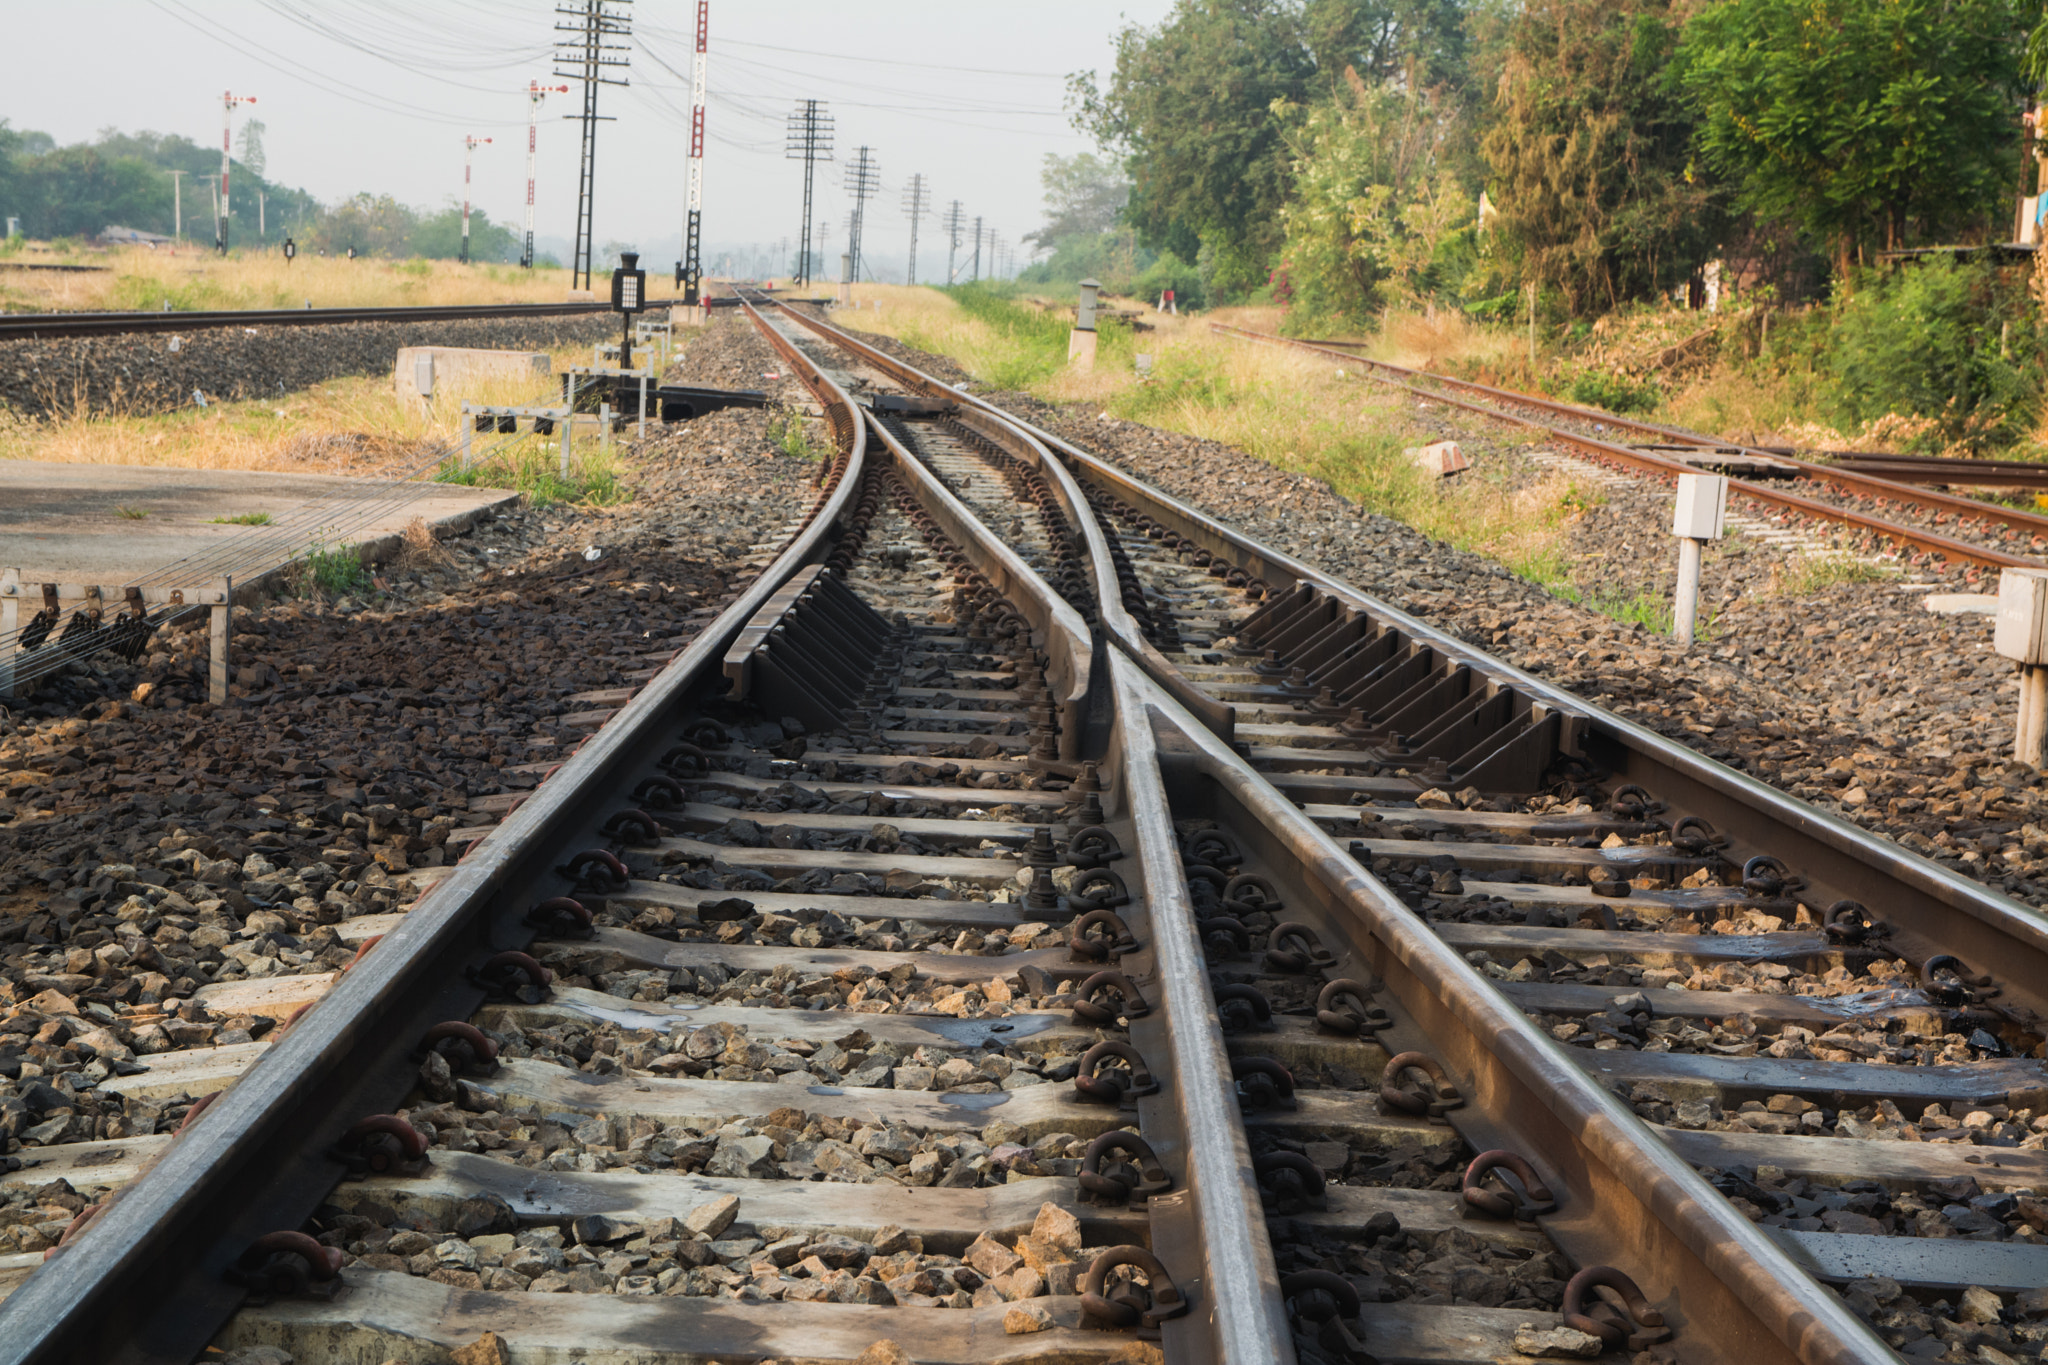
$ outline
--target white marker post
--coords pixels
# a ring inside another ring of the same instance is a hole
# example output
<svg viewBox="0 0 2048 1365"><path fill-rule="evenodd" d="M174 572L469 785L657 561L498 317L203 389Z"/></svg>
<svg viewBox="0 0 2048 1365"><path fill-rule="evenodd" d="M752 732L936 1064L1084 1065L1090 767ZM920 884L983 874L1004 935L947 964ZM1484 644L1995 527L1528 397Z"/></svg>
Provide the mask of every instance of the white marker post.
<svg viewBox="0 0 2048 1365"><path fill-rule="evenodd" d="M1674 637L1682 643L1691 644L1696 630L1703 546L1706 541L1720 538L1724 532L1727 479L1721 475L1685 474L1678 476L1678 489L1674 509L1673 534L1680 538L1678 571L1674 602Z"/></svg>
<svg viewBox="0 0 2048 1365"><path fill-rule="evenodd" d="M2002 569L1993 641L1996 652L2020 664L2020 692L2015 741L2015 758L2037 769L2048 767L2048 570Z"/></svg>

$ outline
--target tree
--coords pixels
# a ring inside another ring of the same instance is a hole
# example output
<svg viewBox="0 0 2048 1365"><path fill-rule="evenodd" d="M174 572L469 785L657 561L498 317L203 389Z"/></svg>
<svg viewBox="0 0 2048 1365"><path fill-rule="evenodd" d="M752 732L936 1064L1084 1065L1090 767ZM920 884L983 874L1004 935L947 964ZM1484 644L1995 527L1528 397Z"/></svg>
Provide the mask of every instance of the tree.
<svg viewBox="0 0 2048 1365"><path fill-rule="evenodd" d="M1472 212L1472 202L1444 163L1443 152L1456 134L1456 120L1441 96L1390 82L1369 83L1349 71L1344 94L1308 110L1275 110L1292 127L1287 141L1294 153L1295 192L1285 208L1286 264L1297 322L1329 320L1359 324L1382 305L1387 284L1414 298L1440 241Z"/></svg>
<svg viewBox="0 0 2048 1365"><path fill-rule="evenodd" d="M1111 230L1130 196L1130 181L1114 163L1086 152L1069 157L1049 153L1044 156L1041 174L1046 224L1034 233L1026 234L1022 241L1050 249L1063 238L1096 235Z"/></svg>
<svg viewBox="0 0 2048 1365"><path fill-rule="evenodd" d="M1740 203L1764 218L1790 222L1815 241L1831 245L1841 273L1866 246L1896 247L1989 221L2002 224L2014 175L2023 27L2019 0L1721 0L1692 19L1679 55L1679 81L1701 122L1697 142L1704 161L1737 185Z"/></svg>
<svg viewBox="0 0 2048 1365"><path fill-rule="evenodd" d="M363 192L327 209L306 236L305 248L316 252L324 250L331 255L343 255L352 246L358 253L393 257L410 255L410 242L417 225L417 214L388 195L378 196Z"/></svg>
<svg viewBox="0 0 2048 1365"><path fill-rule="evenodd" d="M1482 143L1501 237L1522 256L1526 278L1557 290L1573 314L1651 295L1688 275L1711 253L1722 223L1719 190L1695 174L1688 161L1693 123L1670 85L1668 69L1678 37L1670 0L1530 0L1509 20L1499 67L1492 121Z"/></svg>
<svg viewBox="0 0 2048 1365"><path fill-rule="evenodd" d="M1268 262L1282 241L1280 211L1290 188L1290 154L1271 110L1276 100L1300 105L1331 94L1347 65L1380 80L1414 67L1425 72L1462 49L1460 0L1179 0L1172 14L1155 29L1127 26L1116 38L1116 61L1106 88L1099 88L1093 71L1069 77L1069 102L1077 126L1123 158L1134 185L1127 215L1149 245L1162 246L1189 261L1204 247L1223 291L1236 293L1263 283Z"/></svg>

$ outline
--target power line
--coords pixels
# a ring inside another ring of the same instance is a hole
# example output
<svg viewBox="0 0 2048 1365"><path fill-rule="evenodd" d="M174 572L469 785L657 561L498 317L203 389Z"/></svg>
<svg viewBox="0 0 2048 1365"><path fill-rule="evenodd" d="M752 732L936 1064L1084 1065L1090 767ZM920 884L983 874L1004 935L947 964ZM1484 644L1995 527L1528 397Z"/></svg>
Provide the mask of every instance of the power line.
<svg viewBox="0 0 2048 1365"><path fill-rule="evenodd" d="M814 166L818 160L833 160L833 116L826 110L824 101L807 99L798 102L798 106L788 117L785 142L785 159L800 159L804 162L803 185L803 224L798 265L792 285L809 285L811 278L811 256Z"/></svg>
<svg viewBox="0 0 2048 1365"><path fill-rule="evenodd" d="M861 268L861 242L865 201L874 196L879 188L879 172L871 158L871 148L863 144L857 150L856 159L847 166L844 184L846 191L855 201L849 224L850 279L858 280Z"/></svg>
<svg viewBox="0 0 2048 1365"><path fill-rule="evenodd" d="M918 231L920 220L927 209L929 189L927 179L922 173L916 173L904 188L903 197L904 212L911 222L911 231L907 277L907 284L915 285L916 281Z"/></svg>

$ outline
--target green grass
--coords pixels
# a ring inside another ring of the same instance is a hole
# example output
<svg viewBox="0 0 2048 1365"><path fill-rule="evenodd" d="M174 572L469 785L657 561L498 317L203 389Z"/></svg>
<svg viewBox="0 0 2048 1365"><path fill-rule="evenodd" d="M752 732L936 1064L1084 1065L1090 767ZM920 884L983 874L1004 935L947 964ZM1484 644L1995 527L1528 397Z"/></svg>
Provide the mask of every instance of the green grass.
<svg viewBox="0 0 2048 1365"><path fill-rule="evenodd" d="M260 526L272 524L272 516L264 512L253 512L229 516L219 516L211 519L211 524Z"/></svg>
<svg viewBox="0 0 2048 1365"><path fill-rule="evenodd" d="M615 456L598 448L574 450L568 478L562 477L559 448L554 442L521 441L474 462L466 472L450 462L437 477L441 483L512 489L523 493L534 508L564 503L606 507L630 501L632 493L623 480Z"/></svg>
<svg viewBox="0 0 2048 1365"><path fill-rule="evenodd" d="M1047 380L1065 366L1073 320L1063 312L1041 309L1005 296L1006 292L986 284L971 284L943 289L964 314L988 326L1004 344L1000 352L990 357L975 377L997 389L1027 391ZM1131 328L1106 319L1098 327L1097 366L1117 363L1129 368L1133 349ZM946 354L944 341L913 327L904 332L903 339L922 349Z"/></svg>
<svg viewBox="0 0 2048 1365"><path fill-rule="evenodd" d="M1839 585L1885 581L1897 576L1899 571L1843 555L1802 555L1794 558L1779 578L1781 592L1786 595L1800 596L1813 595Z"/></svg>
<svg viewBox="0 0 2048 1365"><path fill-rule="evenodd" d="M768 421L767 434L770 441L789 457L815 462L823 459L832 452L830 447L816 444L812 441L807 417L800 409L784 407L774 411Z"/></svg>
<svg viewBox="0 0 2048 1365"><path fill-rule="evenodd" d="M116 508L117 515L125 519L136 520L146 519L150 514L147 509L123 505Z"/></svg>
<svg viewBox="0 0 2048 1365"><path fill-rule="evenodd" d="M302 594L310 596L316 591L337 595L357 593L370 586L372 576L355 548L346 544L329 546L323 533L315 536L310 543L299 576Z"/></svg>

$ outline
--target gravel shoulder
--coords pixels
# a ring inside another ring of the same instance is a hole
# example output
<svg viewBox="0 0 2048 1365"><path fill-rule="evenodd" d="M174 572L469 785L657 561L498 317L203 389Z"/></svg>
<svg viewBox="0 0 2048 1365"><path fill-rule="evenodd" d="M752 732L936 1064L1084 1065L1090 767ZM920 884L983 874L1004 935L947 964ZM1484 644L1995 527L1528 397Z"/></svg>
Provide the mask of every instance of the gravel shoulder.
<svg viewBox="0 0 2048 1365"><path fill-rule="evenodd" d="M415 895L406 873L446 862L449 832L473 823L472 800L529 787L581 739L574 693L620 685L651 654L680 647L753 574L742 558L777 545L812 501L815 463L788 457L767 440L767 412L728 410L658 429L624 449L637 500L611 509L527 508L448 541L413 547L364 598L288 598L236 615L230 702L206 704L204 629L161 632L132 666L109 656L70 669L0 715L0 1139L17 1164L23 1147L170 1130L190 1097L127 1100L96 1088L143 1052L261 1038L270 1021L210 1011L194 994L226 982L336 969L354 953L346 921L404 907ZM694 338L675 370L710 383L753 338L723 323Z"/></svg>

